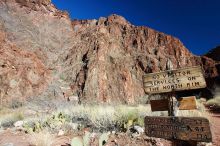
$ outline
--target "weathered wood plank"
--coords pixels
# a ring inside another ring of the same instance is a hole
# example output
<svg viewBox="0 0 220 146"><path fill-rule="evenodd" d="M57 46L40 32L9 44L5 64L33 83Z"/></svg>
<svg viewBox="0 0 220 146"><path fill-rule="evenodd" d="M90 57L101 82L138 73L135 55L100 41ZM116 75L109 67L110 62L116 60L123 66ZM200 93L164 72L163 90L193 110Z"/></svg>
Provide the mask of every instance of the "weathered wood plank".
<svg viewBox="0 0 220 146"><path fill-rule="evenodd" d="M184 140L206 142L210 142L212 141L212 137L210 129L209 122L207 119L198 117L152 117L148 116L146 117L145 118L145 132L147 136L153 137L162 138L170 140Z"/></svg>
<svg viewBox="0 0 220 146"><path fill-rule="evenodd" d="M178 103L178 109L181 110L192 110L197 109L196 101L196 97L195 96L191 96L189 97L182 97L177 99ZM151 110L154 111L168 111L169 106L168 104L168 100L166 99L160 99L158 100L150 100Z"/></svg>
<svg viewBox="0 0 220 146"><path fill-rule="evenodd" d="M175 70L171 70L162 72L154 73L150 73L143 76L144 86L145 92L148 93L154 94L157 93L162 93L175 91L188 90L194 89L205 88L206 87L206 83L204 78L202 68L200 67L192 67L190 68L186 68Z"/></svg>
<svg viewBox="0 0 220 146"><path fill-rule="evenodd" d="M150 100L151 110L154 111L168 111L168 100L166 99L162 99L160 100Z"/></svg>
<svg viewBox="0 0 220 146"><path fill-rule="evenodd" d="M179 103L178 102L179 107L178 105L179 110L192 110L197 109L196 98L195 96L191 96L189 97L182 97L177 99L177 100Z"/></svg>

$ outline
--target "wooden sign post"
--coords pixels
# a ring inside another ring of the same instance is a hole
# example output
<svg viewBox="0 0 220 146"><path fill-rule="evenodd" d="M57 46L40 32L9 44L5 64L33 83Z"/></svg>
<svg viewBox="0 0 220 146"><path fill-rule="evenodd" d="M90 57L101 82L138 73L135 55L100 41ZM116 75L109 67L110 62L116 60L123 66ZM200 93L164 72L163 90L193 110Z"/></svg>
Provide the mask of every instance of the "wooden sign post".
<svg viewBox="0 0 220 146"><path fill-rule="evenodd" d="M150 94L165 93L170 93L175 91L190 90L194 89L205 88L206 87L206 83L204 77L203 78L202 68L200 67L190 67L192 68L187 68L176 70L170 70L162 72L154 73L150 73L143 76L144 84L144 88L145 92Z"/></svg>
<svg viewBox="0 0 220 146"><path fill-rule="evenodd" d="M185 117L151 117L147 116L149 117L145 117L145 133L150 136L155 137L163 138L171 140L178 139L176 140L195 141L209 142L212 140L211 133L209 125L209 121L207 119L198 117L189 117L191 118Z"/></svg>
<svg viewBox="0 0 220 146"><path fill-rule="evenodd" d="M178 109L183 110L187 110L196 109L196 102L195 97L184 97L176 99L175 95L175 91L189 90L202 88L206 88L206 83L203 74L202 67L192 67L190 68L184 68L176 70L171 70L155 73L150 73L143 76L144 85L144 89L146 93L151 94L166 93L168 94L167 99L157 100L151 100L150 102L152 111L163 111L167 110L170 117L145 117L145 133L149 136L163 138L168 139L173 141L173 145L177 146L181 146L188 145L195 146L197 141L211 142L212 138L209 123L207 119L203 118L199 118L191 117L193 118L181 117L175 117ZM170 62L167 63L170 65ZM171 69L171 67L168 68Z"/></svg>
<svg viewBox="0 0 220 146"><path fill-rule="evenodd" d="M182 97L177 99L177 106L179 110L193 110L197 109L196 98L195 96L190 96L188 97ZM168 103L168 99L162 99L158 100L150 100L151 110L154 111L168 111L169 106Z"/></svg>

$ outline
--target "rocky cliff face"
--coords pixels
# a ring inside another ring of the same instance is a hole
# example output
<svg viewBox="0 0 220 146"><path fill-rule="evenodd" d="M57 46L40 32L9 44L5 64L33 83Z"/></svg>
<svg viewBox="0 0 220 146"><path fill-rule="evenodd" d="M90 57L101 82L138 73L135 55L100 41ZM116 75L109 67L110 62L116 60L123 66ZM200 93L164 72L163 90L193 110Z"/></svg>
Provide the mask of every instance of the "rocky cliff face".
<svg viewBox="0 0 220 146"><path fill-rule="evenodd" d="M220 46L218 46L216 47L203 56L203 58L206 57L211 59L209 60L213 60L213 62L214 62L212 66L214 66L217 70L218 75L220 75Z"/></svg>
<svg viewBox="0 0 220 146"><path fill-rule="evenodd" d="M204 55L216 61L220 61L220 46L218 46L212 49L211 48L211 52L210 50L207 54Z"/></svg>
<svg viewBox="0 0 220 146"><path fill-rule="evenodd" d="M13 101L15 105L15 103L21 101L25 101L26 98L32 95L36 94L40 91L42 91L46 88L48 80L49 80L49 72L45 66L39 58L35 54L19 48L4 39L4 33L0 33L1 37L0 44L0 95L0 103L1 105L6 104L12 104Z"/></svg>
<svg viewBox="0 0 220 146"><path fill-rule="evenodd" d="M66 74L73 74L66 79L73 82L70 82L72 89L80 92L80 95L88 101L92 97L96 97L97 101L113 102L111 101L133 102L140 97L144 97L144 92L142 82L142 77L144 73L147 73L159 71L168 69L167 68L166 64L169 58L173 64L173 68L177 68L196 65L199 61L199 59L191 54L183 45L179 40L173 37L156 31L146 27L138 27L133 25L126 21L122 16L112 15L111 16L97 20L87 21L73 21L73 26L75 33L75 39L78 43L71 49L64 61L66 65L73 68ZM74 66L70 64L77 64Z"/></svg>
<svg viewBox="0 0 220 146"><path fill-rule="evenodd" d="M190 53L178 39L146 27L140 26L134 26L122 17L117 15L112 15L106 18L101 18L98 20L77 20L71 21L67 14L58 10L47 0L6 0L0 2L0 20L1 32L4 33L4 38L0 45L1 49L0 55L1 71L0 69L1 98L5 101L11 99L24 99L29 97L36 98L44 97L76 99L80 102L112 102L133 103L144 96L142 81L143 74L167 69L166 61L171 60L173 68L177 68L197 65L201 63L201 58Z"/></svg>
<svg viewBox="0 0 220 146"><path fill-rule="evenodd" d="M202 61L204 65L205 70L207 75L207 79L206 79L209 86L209 88L211 88L213 92L213 94L217 94L215 92L217 91L218 92L216 88L216 87L220 86L220 47L218 47L220 46L216 47L200 58L202 58Z"/></svg>

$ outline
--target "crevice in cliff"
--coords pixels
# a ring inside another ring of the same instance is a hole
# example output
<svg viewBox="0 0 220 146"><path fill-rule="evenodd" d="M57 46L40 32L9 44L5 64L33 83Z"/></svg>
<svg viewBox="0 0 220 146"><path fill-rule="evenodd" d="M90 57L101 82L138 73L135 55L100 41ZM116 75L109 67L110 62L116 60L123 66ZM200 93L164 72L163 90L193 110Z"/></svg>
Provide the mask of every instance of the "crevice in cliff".
<svg viewBox="0 0 220 146"><path fill-rule="evenodd" d="M88 50L83 56L82 58L83 66L80 72L81 72L81 77L83 78L80 84L79 82L78 85L80 86L79 89L80 90L78 95L79 99L79 103L80 105L82 100L81 99L84 95L83 94L84 90L87 77L88 69L88 61L89 63L88 56Z"/></svg>

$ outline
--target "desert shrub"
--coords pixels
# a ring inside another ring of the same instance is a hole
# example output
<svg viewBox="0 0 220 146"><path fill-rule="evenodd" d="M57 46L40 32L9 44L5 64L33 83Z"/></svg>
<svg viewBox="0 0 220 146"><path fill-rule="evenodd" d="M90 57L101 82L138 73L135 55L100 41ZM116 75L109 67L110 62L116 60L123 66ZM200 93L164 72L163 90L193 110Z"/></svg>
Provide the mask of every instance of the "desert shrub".
<svg viewBox="0 0 220 146"><path fill-rule="evenodd" d="M115 131L122 130L121 128L131 120L133 125L134 124L142 126L144 125L143 119L144 120L145 115L151 115L151 113L149 105L130 106L126 105L119 105L115 106L109 105L73 105L68 105L70 106L63 107L59 107L60 111L65 114L70 115L71 118L73 123L77 123L79 124L79 128L91 127L93 130L101 132L108 131Z"/></svg>
<svg viewBox="0 0 220 146"><path fill-rule="evenodd" d="M218 96L214 98L207 101L206 104L208 106L212 106L214 108L220 108L220 96Z"/></svg>
<svg viewBox="0 0 220 146"><path fill-rule="evenodd" d="M8 115L1 120L1 126L4 127L12 127L15 122L18 121L19 121L24 119L24 115L20 112L15 112L13 113Z"/></svg>
<svg viewBox="0 0 220 146"><path fill-rule="evenodd" d="M71 141L71 146L90 146L91 138L92 134L90 132L86 131L83 137L84 138L78 137L73 137ZM109 134L111 133L104 133L100 134L98 138L99 142L99 146L104 146L107 142L109 138Z"/></svg>
<svg viewBox="0 0 220 146"><path fill-rule="evenodd" d="M208 105L210 109L214 111L219 112L220 110L220 87L218 86L216 86L214 93L214 97L213 98L208 100L206 103L207 107Z"/></svg>
<svg viewBox="0 0 220 146"><path fill-rule="evenodd" d="M41 131L37 133L32 133L31 132L30 137L32 144L32 145L41 146L50 146L52 145L55 138L56 137L47 131Z"/></svg>
<svg viewBox="0 0 220 146"><path fill-rule="evenodd" d="M11 101L10 108L15 109L16 109L23 106L23 103L20 101L16 99L14 99Z"/></svg>

